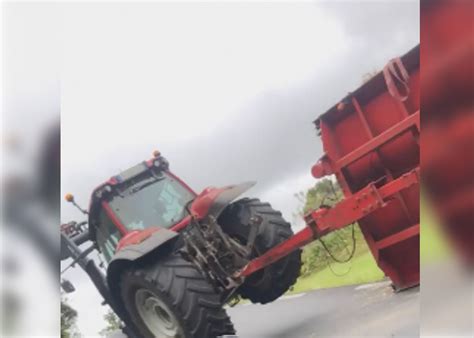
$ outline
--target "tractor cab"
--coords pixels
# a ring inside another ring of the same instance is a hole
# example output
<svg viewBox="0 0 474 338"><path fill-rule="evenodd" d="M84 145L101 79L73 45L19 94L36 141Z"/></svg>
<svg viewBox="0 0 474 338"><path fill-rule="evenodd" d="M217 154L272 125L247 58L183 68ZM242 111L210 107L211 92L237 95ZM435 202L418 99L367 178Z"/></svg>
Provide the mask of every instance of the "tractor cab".
<svg viewBox="0 0 474 338"><path fill-rule="evenodd" d="M89 220L91 235L108 262L115 252L126 242L143 236L161 228L171 228L187 216L186 207L197 195L183 182L169 171L169 166L167 160L155 151L153 159L141 163L113 177L93 191L90 205Z"/></svg>

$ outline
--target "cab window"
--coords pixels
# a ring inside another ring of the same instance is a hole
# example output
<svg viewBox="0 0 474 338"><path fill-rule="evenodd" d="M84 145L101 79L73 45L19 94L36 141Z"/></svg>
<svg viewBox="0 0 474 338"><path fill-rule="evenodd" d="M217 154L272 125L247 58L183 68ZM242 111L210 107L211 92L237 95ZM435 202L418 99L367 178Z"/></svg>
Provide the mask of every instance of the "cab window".
<svg viewBox="0 0 474 338"><path fill-rule="evenodd" d="M121 234L115 225L105 212L105 211L101 209L99 217L99 226L97 229L97 240L99 248L102 252L107 261L110 261L114 254L116 249L117 245L121 238Z"/></svg>
<svg viewBox="0 0 474 338"><path fill-rule="evenodd" d="M162 172L161 176L152 176L141 180L125 189L113 198L109 203L113 211L118 217L124 225L128 231L141 230L154 226L169 228L178 222L186 216L185 206L194 198L194 194L186 189L185 187L168 174Z"/></svg>

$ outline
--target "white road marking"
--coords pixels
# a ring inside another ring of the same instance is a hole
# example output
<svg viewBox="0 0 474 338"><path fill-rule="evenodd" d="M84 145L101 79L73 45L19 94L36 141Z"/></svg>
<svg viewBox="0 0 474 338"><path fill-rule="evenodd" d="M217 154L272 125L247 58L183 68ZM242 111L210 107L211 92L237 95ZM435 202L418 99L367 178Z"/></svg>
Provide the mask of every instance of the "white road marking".
<svg viewBox="0 0 474 338"><path fill-rule="evenodd" d="M300 294L288 295L284 296L278 299L278 301L281 300L285 300L289 299L298 298L305 295L305 293L298 293Z"/></svg>
<svg viewBox="0 0 474 338"><path fill-rule="evenodd" d="M277 299L276 301L292 299L301 297L305 295L307 293L300 293L296 294L283 296ZM239 307L252 305L257 306L261 306L261 304L254 304L248 301L248 302L236 305ZM228 309L231 307L227 305L226 304L225 308Z"/></svg>
<svg viewBox="0 0 474 338"><path fill-rule="evenodd" d="M358 285L360 286L355 287L355 290L371 289L383 287L388 286L391 284L391 281L382 281L384 282L380 282L368 284Z"/></svg>

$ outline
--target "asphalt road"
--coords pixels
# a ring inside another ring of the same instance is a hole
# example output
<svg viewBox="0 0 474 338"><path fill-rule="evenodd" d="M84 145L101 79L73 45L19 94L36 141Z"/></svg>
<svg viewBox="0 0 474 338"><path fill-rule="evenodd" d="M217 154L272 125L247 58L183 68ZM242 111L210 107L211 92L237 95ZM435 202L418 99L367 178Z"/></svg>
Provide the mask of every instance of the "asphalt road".
<svg viewBox="0 0 474 338"><path fill-rule="evenodd" d="M419 287L414 288L398 293L394 293L388 281L377 283L318 290L289 296L285 296L272 303L264 305L257 305L246 303L227 309L237 331L237 338L299 338L334 337L419 337L419 302L420 298ZM122 334L118 332L107 337L110 338L127 338Z"/></svg>
<svg viewBox="0 0 474 338"><path fill-rule="evenodd" d="M264 305L242 304L228 310L236 329L238 338L265 338L334 337L365 337L369 336L384 337L419 337L419 287L397 293L393 292L389 282L378 283L317 290L291 296L285 296L272 303Z"/></svg>

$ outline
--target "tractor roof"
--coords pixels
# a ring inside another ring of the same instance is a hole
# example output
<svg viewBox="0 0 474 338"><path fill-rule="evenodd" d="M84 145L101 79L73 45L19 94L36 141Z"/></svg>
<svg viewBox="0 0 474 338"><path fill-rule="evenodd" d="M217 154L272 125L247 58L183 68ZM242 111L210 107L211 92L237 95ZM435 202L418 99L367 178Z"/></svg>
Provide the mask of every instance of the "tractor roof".
<svg viewBox="0 0 474 338"><path fill-rule="evenodd" d="M112 177L94 189L91 195L89 206L89 222L91 234L91 238L95 238L95 229L98 225L98 217L102 202L114 193L117 188L124 186L133 179L147 172L149 172L153 169L158 170L168 170L169 165L167 160L158 153L154 158L140 163Z"/></svg>

